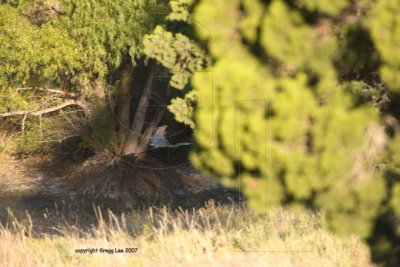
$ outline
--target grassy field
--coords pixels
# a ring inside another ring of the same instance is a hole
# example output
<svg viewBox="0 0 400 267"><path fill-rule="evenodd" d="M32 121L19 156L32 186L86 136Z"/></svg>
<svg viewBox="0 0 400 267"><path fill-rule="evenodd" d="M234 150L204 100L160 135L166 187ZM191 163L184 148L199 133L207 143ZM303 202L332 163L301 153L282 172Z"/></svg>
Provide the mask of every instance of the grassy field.
<svg viewBox="0 0 400 267"><path fill-rule="evenodd" d="M231 206L221 207L210 202L206 207L195 210L170 210L166 208L153 208L116 213L93 206L93 214L86 213L87 218L68 218L69 212L64 209L57 214L43 213L41 225L46 224L49 231L44 231L27 212L24 217L16 217L10 209L0 229L0 260L1 266L113 266L361 266L370 266L368 249L355 237L347 239L339 238L325 231L322 217L312 213L300 213L282 209L270 210L266 215L257 215L246 209Z"/></svg>
<svg viewBox="0 0 400 267"><path fill-rule="evenodd" d="M300 212L284 209L270 209L267 214L258 215L247 209L233 205L221 206L211 201L205 207L198 209L177 209L178 206L201 206L201 195L195 195L187 199L180 199L173 205L167 203L168 209L160 202L156 207L142 201L132 206L123 206L120 201L102 200L92 202L87 198L47 195L39 194L36 189L42 187L35 177L32 166L27 173L24 164L3 155L3 161L0 165L0 267L93 266L228 266L352 266L366 267L371 266L368 248L356 237L344 239L336 236L326 231L323 216L319 214ZM205 194L216 200L216 196Z"/></svg>

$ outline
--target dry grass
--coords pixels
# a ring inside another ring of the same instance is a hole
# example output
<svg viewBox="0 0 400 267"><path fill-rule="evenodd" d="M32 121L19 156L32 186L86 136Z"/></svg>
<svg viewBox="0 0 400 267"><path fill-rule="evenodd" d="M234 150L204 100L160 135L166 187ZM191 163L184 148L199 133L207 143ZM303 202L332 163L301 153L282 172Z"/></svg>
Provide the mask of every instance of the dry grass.
<svg viewBox="0 0 400 267"><path fill-rule="evenodd" d="M17 220L10 211L8 223L0 228L0 258L1 266L121 266L326 266L370 266L368 250L357 238L341 239L325 231L321 217L310 213L301 213L280 209L270 211L264 216L256 215L249 211L235 207L220 207L210 203L207 207L189 212L188 210L172 211L165 208L153 208L143 211L133 211L117 215L109 211L104 214L96 208L97 223L85 230L77 224L54 225L54 229L60 234L52 235L35 232L35 227L27 214L26 220ZM126 248L138 248L137 253L96 253L90 254L89 250L84 254L75 252L79 249L90 249L91 248L103 249Z"/></svg>

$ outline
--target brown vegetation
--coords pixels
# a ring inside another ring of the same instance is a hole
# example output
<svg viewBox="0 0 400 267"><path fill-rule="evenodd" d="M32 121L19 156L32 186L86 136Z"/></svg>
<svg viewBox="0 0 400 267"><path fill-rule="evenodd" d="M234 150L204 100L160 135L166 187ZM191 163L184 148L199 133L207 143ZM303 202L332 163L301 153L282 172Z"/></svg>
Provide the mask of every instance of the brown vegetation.
<svg viewBox="0 0 400 267"><path fill-rule="evenodd" d="M74 223L70 221L56 222L54 214L44 213L45 221L51 221L53 233L38 235L38 224L32 223L28 214L25 220L17 220L10 210L8 225L0 227L0 261L6 266L136 266L308 266L349 266L364 267L371 266L368 250L356 237L341 239L325 231L320 217L310 213L297 213L283 209L271 210L264 216L257 216L248 210L243 210L236 207L220 207L210 203L207 207L190 212L183 210L175 211L165 208L157 209L151 208L146 211L134 211L118 214L95 207L95 214L90 213L92 225L84 229L79 224L80 220ZM116 253L114 249L133 248L137 248L137 253ZM99 253L100 248L108 249L110 253ZM97 253L93 253L92 248L97 249ZM59 213L66 215L65 211Z"/></svg>

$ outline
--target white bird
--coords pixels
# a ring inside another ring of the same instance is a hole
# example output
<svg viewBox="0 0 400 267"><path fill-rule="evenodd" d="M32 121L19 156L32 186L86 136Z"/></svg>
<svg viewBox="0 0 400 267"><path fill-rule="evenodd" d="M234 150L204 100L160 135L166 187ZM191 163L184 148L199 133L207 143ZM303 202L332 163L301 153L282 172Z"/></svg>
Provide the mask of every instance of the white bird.
<svg viewBox="0 0 400 267"><path fill-rule="evenodd" d="M169 147L177 147L186 145L190 145L193 143L187 142L183 142L175 144L171 144L165 137L165 136L167 125L162 125L164 126L157 127L153 133L150 139L150 145L154 147L154 148Z"/></svg>

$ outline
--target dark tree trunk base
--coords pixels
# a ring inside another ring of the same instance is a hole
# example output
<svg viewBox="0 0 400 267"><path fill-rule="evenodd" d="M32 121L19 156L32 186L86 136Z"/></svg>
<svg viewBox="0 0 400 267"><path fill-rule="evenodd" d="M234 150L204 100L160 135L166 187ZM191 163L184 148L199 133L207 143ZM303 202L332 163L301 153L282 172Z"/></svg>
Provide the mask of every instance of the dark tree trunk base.
<svg viewBox="0 0 400 267"><path fill-rule="evenodd" d="M213 182L209 179L198 176L188 175L183 172L181 167L170 167L154 157L144 155L134 159L124 158L112 158L108 153L100 153L88 159L71 173L65 182L72 191L77 193L81 193L89 197L102 197L125 200L132 200L136 196L145 197L172 196L179 192L186 192L200 190L209 187Z"/></svg>
<svg viewBox="0 0 400 267"><path fill-rule="evenodd" d="M9 196L31 196L48 198L73 199L80 201L98 201L106 203L114 203L122 207L136 207L161 206L166 205L172 208L200 208L210 201L223 205L238 204L245 207L246 201L242 194L236 190L226 188L210 177L202 175L189 165L171 168L153 157L146 156L138 159L133 164L124 162L119 159L114 159L105 153L99 153L87 159L72 158L71 156L51 155L41 157L31 158L15 164L7 173L8 179L13 182L15 190L15 180L19 179L21 183L20 189L12 192L7 191L7 184L0 189L3 198Z"/></svg>

